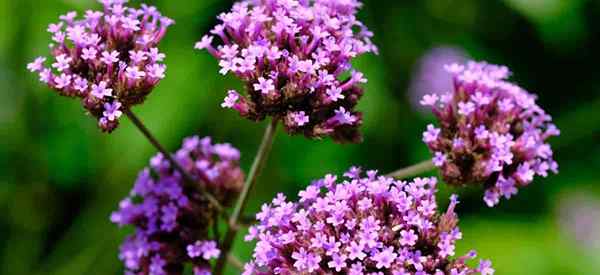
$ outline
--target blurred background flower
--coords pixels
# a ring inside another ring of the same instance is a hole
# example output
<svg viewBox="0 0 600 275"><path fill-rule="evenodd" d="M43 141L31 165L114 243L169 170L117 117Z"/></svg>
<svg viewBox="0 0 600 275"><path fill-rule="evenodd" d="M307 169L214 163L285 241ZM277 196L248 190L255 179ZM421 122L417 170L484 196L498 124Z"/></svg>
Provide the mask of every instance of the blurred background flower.
<svg viewBox="0 0 600 275"><path fill-rule="evenodd" d="M440 95L447 92L451 92L454 89L453 84L452 75L445 70L443 66L455 63L462 64L467 61L468 55L461 48L453 46L447 46L443 45L428 50L419 60L414 69L407 95L409 99L412 108L423 113L429 113L430 108L426 108L419 103L425 94L435 94Z"/></svg>
<svg viewBox="0 0 600 275"><path fill-rule="evenodd" d="M441 185L437 198L448 198L451 191L461 197L461 206L458 210L463 237L456 250L461 255L476 246L480 258L491 259L498 274L599 274L598 253L587 253L560 228L555 211L563 195L583 188L590 197L600 197L598 174L600 170L600 84L597 61L600 54L600 2L592 0L557 1L571 7L567 17L556 17L552 14L530 15L535 6L545 7L549 0L521 1L518 7L509 1L448 0L392 1L365 0L358 18L375 33L374 42L379 47L380 56L366 55L356 59L353 65L370 79L364 86L367 92L357 108L364 112L363 125L364 143L355 145L336 145L331 140L311 141L278 133L270 159L249 204L248 212L257 212L261 204L271 200L278 191L292 198L312 180L328 173L340 174L353 164L384 173L431 157L420 136L430 120L411 109L407 94L411 78L420 58L432 49L444 44L460 47L473 58L509 66L514 73L514 81L539 96L539 103L553 118L562 135L550 141L561 169L558 175L538 180L514 198L491 210L481 203L481 189L455 190ZM130 231L120 230L108 220L119 200L127 195L138 173L156 152L127 120L123 120L120 129L109 136L103 135L83 116L79 103L55 96L24 69L31 58L47 50L48 34L42 30L67 10L81 11L99 6L93 0L0 0L0 157L0 274L72 275L123 274L123 267L118 258L118 245ZM241 167L247 172L265 126L242 119L235 113L222 110L223 92L233 88L241 91L242 83L234 78L217 75L218 63L207 54L198 54L192 46L217 23L216 15L231 8L232 0L175 1L150 0L144 2L157 6L163 14L177 21L161 43L161 51L167 54L168 75L136 112L170 151L178 148L183 137L192 135L213 136L215 140L235 144L241 153ZM244 243L240 233L234 254L245 260L250 258L252 246ZM554 23L541 25L538 17ZM137 6L142 2L135 0L130 5Z"/></svg>
<svg viewBox="0 0 600 275"><path fill-rule="evenodd" d="M600 199L585 193L566 194L559 202L557 213L560 227L567 236L577 243L577 245L591 253L596 253L600 252Z"/></svg>

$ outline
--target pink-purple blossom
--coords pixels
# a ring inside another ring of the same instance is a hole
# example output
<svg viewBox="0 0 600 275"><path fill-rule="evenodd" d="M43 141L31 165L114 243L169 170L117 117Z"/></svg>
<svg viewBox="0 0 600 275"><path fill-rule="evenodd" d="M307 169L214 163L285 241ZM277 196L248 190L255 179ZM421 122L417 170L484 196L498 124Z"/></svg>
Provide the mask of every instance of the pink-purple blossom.
<svg viewBox="0 0 600 275"><path fill-rule="evenodd" d="M453 195L446 213L438 212L435 195L437 182L435 178L417 178L409 182L377 175L377 171L368 171L366 177L361 177L358 168L353 168L341 182L333 174L315 181L299 194L300 201L290 203L281 193L269 204L265 204L257 215L258 224L250 228L247 240L257 239L252 261L246 265L244 274L266 275L271 274L469 274L494 274L488 261L482 261L479 267L473 268L466 265L466 261L475 257L474 253L455 258L455 242L463 237L457 226L458 219L455 210L458 200Z"/></svg>
<svg viewBox="0 0 600 275"><path fill-rule="evenodd" d="M485 186L484 201L490 207L498 204L501 197L508 199L516 194L519 188L527 186L533 181L534 175L547 176L548 171L557 172L558 164L553 160L551 147L546 140L550 137L559 135L560 132L552 122L551 116L536 104L536 96L507 80L510 74L507 67L494 65L483 62L479 63L470 61L466 65L452 64L444 67L453 76L454 90L439 97L435 95L426 95L420 103L430 107L440 123L440 129L429 124L423 135L423 140L434 155L433 163L440 169L446 183L457 186L468 184Z"/></svg>
<svg viewBox="0 0 600 275"><path fill-rule="evenodd" d="M220 250L217 247L217 243L214 241L196 241L196 243L188 245L186 248L188 256L192 258L202 257L204 260L208 260L218 258L220 254Z"/></svg>
<svg viewBox="0 0 600 275"><path fill-rule="evenodd" d="M221 105L221 107L226 108L234 108L240 97L238 93L234 90L230 90L228 93L228 94Z"/></svg>
<svg viewBox="0 0 600 275"><path fill-rule="evenodd" d="M287 123L290 124L294 124L298 126L303 126L308 123L309 123L310 119L304 111L289 113L288 118L291 122Z"/></svg>
<svg viewBox="0 0 600 275"><path fill-rule="evenodd" d="M82 19L77 19L77 12L70 12L59 17L61 22L50 24L47 29L53 37L50 52L53 57L50 66L45 65L46 58L40 56L26 66L29 71L39 73L40 81L57 91L60 95L80 98L85 109L98 120L99 127L106 132L112 132L118 125L118 116L114 116L112 111L105 110L105 106L113 106L117 103L126 108L142 103L164 76L166 65L157 63L163 61L165 55L158 51L157 46L164 36L169 25L173 24L172 20L162 16L155 7L143 5L140 9L131 8L125 5L126 1L100 0L104 7L102 11L87 10ZM110 117L103 115L108 113Z"/></svg>
<svg viewBox="0 0 600 275"><path fill-rule="evenodd" d="M362 115L353 110L364 91L359 85L367 81L362 74L352 68L351 61L357 56L377 50L371 41L372 33L355 16L362 4L356 0L330 0L300 1L292 0L258 1L243 0L235 4L231 10L217 16L221 23L194 45L196 49L206 50L218 60L221 74L233 74L244 82L247 95L240 95L235 104L225 102L224 106L237 110L241 116L258 122L269 116L281 119L287 132L291 134L303 134L309 138L330 137L339 142L358 142L362 140L358 128L362 122ZM341 116L336 112L341 108L349 113Z"/></svg>

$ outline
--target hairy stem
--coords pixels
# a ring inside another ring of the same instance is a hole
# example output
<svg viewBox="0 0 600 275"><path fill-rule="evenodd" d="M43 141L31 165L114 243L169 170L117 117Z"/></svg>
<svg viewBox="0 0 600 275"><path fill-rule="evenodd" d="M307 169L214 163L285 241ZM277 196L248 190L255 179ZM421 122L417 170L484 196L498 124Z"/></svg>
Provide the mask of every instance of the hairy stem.
<svg viewBox="0 0 600 275"><path fill-rule="evenodd" d="M277 119L274 118L268 126L264 134L263 139L245 182L243 189L228 222L228 229L225 235L221 250L221 254L215 267L215 275L222 275L224 270L224 265L231 249L237 233L239 229L239 221L248 200L248 195L253 188L256 182L256 180L266 161L270 152L273 142L276 130L277 123Z"/></svg>
<svg viewBox="0 0 600 275"><path fill-rule="evenodd" d="M194 180L192 176L177 163L170 153L169 153L151 133L148 129L138 117L129 109L125 108L123 111L126 115L133 123L142 133L157 150L162 154L164 158L168 160L172 167L180 173L184 179L187 184L193 188L198 190L208 201L211 204L215 207L218 212L223 213L224 210L222 206L215 197L208 193L202 184L199 184L197 180Z"/></svg>
<svg viewBox="0 0 600 275"><path fill-rule="evenodd" d="M432 170L436 168L435 167L432 162L432 160L427 160L405 168L403 168L395 171L386 175L386 176L395 178L400 179L405 179L411 177L413 177Z"/></svg>

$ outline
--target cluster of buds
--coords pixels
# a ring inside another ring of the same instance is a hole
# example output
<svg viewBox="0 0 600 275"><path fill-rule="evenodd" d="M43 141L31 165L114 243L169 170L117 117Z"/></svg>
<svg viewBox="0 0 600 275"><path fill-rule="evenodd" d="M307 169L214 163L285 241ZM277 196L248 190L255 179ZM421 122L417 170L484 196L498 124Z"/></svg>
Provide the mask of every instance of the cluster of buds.
<svg viewBox="0 0 600 275"><path fill-rule="evenodd" d="M362 122L362 114L353 110L363 94L363 90L359 85L367 81L361 73L352 69L351 60L365 53L378 51L370 39L373 35L355 16L362 4L357 0L322 0L308 1L286 0L245 0L235 4L230 12L221 14L218 18L222 23L218 25L196 45L196 49L205 49L218 60L223 75L231 73L244 82L246 91L245 96L233 90L229 91L221 107L235 109L244 117L254 121L259 121L271 116L281 120L289 134L302 134L310 138L331 137L338 142L359 142L362 138L358 129ZM212 44L215 37L223 43L215 48Z"/></svg>
<svg viewBox="0 0 600 275"><path fill-rule="evenodd" d="M129 273L125 274L153 275L182 274L186 264L191 264L196 274L207 274L210 270L209 260L216 258L221 254L216 242L210 239L209 229L215 224L216 210L202 195L194 185L201 184L225 206L230 205L240 192L243 184L244 175L238 165L240 155L239 151L228 144L212 144L210 138L191 137L185 140L182 147L173 157L198 183L185 183L183 178L160 153L150 160L150 166L141 172L129 196L120 203L120 209L111 215L111 221L121 226L130 225L135 226L135 233L127 238L121 247L120 257Z"/></svg>
<svg viewBox="0 0 600 275"><path fill-rule="evenodd" d="M166 55L159 52L157 46L166 33L167 28L175 21L161 15L155 7L142 5L141 10L125 6L126 0L100 0L104 7L103 11L87 10L83 19L77 19L77 13L72 11L60 17L60 22L49 25L48 30L52 35L52 42L49 48L54 61L49 68L44 65L46 58L40 56L27 66L30 71L39 73L40 80L63 96L80 98L85 109L98 120L99 127L106 132L111 132L116 128L123 109L143 102L147 96L165 75L166 66L162 62Z"/></svg>
<svg viewBox="0 0 600 275"><path fill-rule="evenodd" d="M454 91L439 96L435 94L424 96L421 104L431 107L440 124L440 128L429 125L423 135L423 140L434 155L433 163L440 168L444 180L449 184L457 186L468 185L482 185L486 189L484 200L489 207L498 204L500 197L509 198L517 193L517 188L526 186L531 183L535 175L546 177L549 171L557 173L558 165L553 159L553 154L550 145L545 142L549 137L560 135L559 129L551 123L551 118L536 103L536 96L529 93L520 87L507 81L510 73L507 67L469 61L466 66L455 64L446 66L447 71L453 75Z"/></svg>
<svg viewBox="0 0 600 275"><path fill-rule="evenodd" d="M306 189L300 192L298 202L289 202L280 194L256 216L260 224L251 228L247 240L258 239L252 261L246 265L244 275L289 274L433 274L437 275L452 274L475 274L490 275L494 272L489 261L482 260L477 268L468 267L465 262L475 257L475 251L455 259L455 242L463 237L457 226L458 218L454 211L458 201L454 195L446 212L438 213L435 195L437 182L435 178L417 178L410 182L401 181L378 175L376 171L368 171L366 177L361 177L359 169L353 168L344 175L349 178L341 183L336 183L337 177L330 175L314 182Z"/></svg>

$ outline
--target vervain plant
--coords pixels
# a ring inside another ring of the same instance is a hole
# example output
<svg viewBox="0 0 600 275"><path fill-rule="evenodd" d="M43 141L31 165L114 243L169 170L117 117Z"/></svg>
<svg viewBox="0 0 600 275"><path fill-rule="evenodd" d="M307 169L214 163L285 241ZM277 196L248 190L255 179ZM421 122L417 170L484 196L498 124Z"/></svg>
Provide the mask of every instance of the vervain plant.
<svg viewBox="0 0 600 275"><path fill-rule="evenodd" d="M242 0L217 17L221 22L194 47L205 50L218 60L221 74L233 74L244 83L245 92L228 91L221 107L236 110L241 116L253 121L270 120L250 170L245 174L239 166L240 152L229 144L214 144L210 138L191 137L184 139L182 147L173 154L167 151L132 111L133 106L143 103L165 74L164 55L157 48L173 21L161 15L156 8L144 5L139 9L128 7L125 0L101 0L103 11L87 11L82 19L74 11L60 17L61 22L50 24L52 64L47 68L45 56L36 58L27 68L39 74L40 80L61 95L79 99L103 132L109 133L117 128L124 113L159 152L139 174L130 194L111 216L111 221L121 226L133 226L136 231L122 243L119 255L127 274L177 275L191 267L194 274L222 274L227 263L247 274L494 274L490 261L481 259L475 268L466 263L476 257L474 252L455 258L455 244L462 236L458 227L457 198L454 194L446 211L439 210L435 195L438 182L436 178L412 178L437 167L445 183L453 186L480 185L485 189L483 197L488 206L495 206L501 197L510 198L521 188L531 183L535 175L545 176L558 168L546 139L559 134L550 117L535 103L536 97L507 80L510 73L506 67L471 61L465 64L450 64L445 68L453 77L453 91L440 91L423 97L421 104L431 108L440 126L428 125L422 137L434 159L384 175L354 167L344 174L343 181L330 174L315 181L299 194L299 201L291 202L280 194L256 215L257 222L250 227L246 240L258 240L251 260L244 265L230 252L237 234L244 225L242 220L249 194L258 183L257 178L266 163L279 125L290 135L301 134L311 139L330 138L339 143L361 143L362 114L354 109L364 92L360 84L368 81L363 74L352 68L351 61L359 55L378 52L371 40L373 34L355 17L362 4L359 0ZM224 220L228 227L222 236L218 224Z"/></svg>

